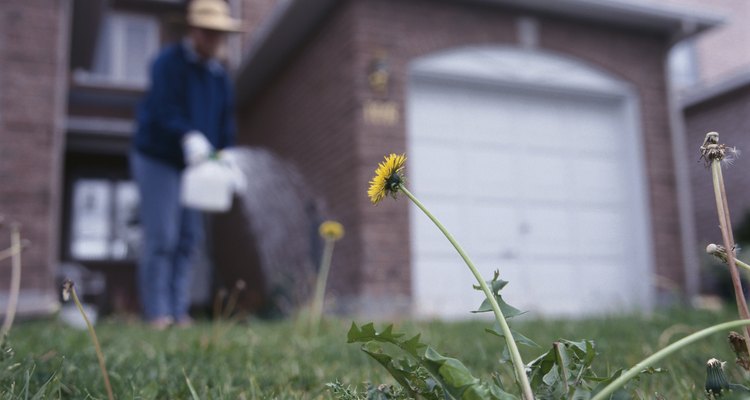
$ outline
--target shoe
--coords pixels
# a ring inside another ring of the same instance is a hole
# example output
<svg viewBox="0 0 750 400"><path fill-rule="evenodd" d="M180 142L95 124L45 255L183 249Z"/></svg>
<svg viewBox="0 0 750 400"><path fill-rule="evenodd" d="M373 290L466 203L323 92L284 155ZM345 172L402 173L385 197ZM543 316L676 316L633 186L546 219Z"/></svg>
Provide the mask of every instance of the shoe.
<svg viewBox="0 0 750 400"><path fill-rule="evenodd" d="M162 331L170 327L173 323L173 318L166 316L162 317L158 317L148 321L148 324L151 329L158 331Z"/></svg>

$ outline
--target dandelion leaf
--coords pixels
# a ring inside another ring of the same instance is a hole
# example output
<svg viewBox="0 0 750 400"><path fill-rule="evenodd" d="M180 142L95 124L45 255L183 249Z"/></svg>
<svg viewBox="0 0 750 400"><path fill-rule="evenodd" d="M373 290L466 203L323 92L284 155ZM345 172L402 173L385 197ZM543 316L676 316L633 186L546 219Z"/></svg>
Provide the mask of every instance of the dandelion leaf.
<svg viewBox="0 0 750 400"><path fill-rule="evenodd" d="M527 337L516 331L511 329L511 333L514 339L517 343L531 347L539 348L540 346L532 340ZM485 331L501 338L505 338L505 335L497 327L494 329L486 328Z"/></svg>
<svg viewBox="0 0 750 400"><path fill-rule="evenodd" d="M472 375L460 360L444 356L420 341L419 334L403 340L404 334L393 332L393 327L389 325L383 332L377 332L371 322L360 327L353 323L348 334L348 343L363 343L361 349L385 368L410 396L428 399L495 400L518 400L516 396L506 393L497 383L484 383ZM407 357L400 357L392 351L400 352ZM389 353L384 346L387 343L391 345Z"/></svg>
<svg viewBox="0 0 750 400"><path fill-rule="evenodd" d="M505 302L499 292L510 282L499 279L499 272L496 270L492 279L486 282L501 309L503 316L507 319L526 313ZM477 310L471 312L473 313L492 312L493 310L489 300L485 298ZM476 290L481 290L481 287L477 286L472 286Z"/></svg>

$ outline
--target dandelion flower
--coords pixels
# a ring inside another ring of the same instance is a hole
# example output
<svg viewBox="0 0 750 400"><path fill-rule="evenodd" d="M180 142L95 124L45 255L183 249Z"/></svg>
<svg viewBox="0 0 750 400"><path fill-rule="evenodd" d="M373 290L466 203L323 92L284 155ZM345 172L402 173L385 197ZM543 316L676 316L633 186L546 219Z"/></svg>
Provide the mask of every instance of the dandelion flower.
<svg viewBox="0 0 750 400"><path fill-rule="evenodd" d="M319 228L319 233L324 239L337 240L343 237L344 233L344 229L342 225L338 222L329 220L322 223Z"/></svg>
<svg viewBox="0 0 750 400"><path fill-rule="evenodd" d="M386 197L390 193L394 198L404 180L403 171L406 159L404 154L398 155L393 153L383 158L386 160L381 162L375 172L375 176L370 182L370 186L368 191L368 195L372 203L376 204Z"/></svg>

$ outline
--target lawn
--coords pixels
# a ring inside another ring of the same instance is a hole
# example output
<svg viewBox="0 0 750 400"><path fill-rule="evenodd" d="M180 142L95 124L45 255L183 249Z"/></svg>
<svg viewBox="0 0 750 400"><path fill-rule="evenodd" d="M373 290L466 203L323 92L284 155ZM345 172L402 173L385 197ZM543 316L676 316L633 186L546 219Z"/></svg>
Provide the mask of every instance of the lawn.
<svg viewBox="0 0 750 400"><path fill-rule="evenodd" d="M317 337L309 337L292 320L264 321L253 319L236 323L204 321L189 329L172 329L162 332L151 331L136 321L109 318L96 327L105 355L114 391L118 399L192 399L188 379L200 399L304 399L333 398L325 383L337 381L363 389L364 382L393 383L386 371L358 349L360 345L345 343L351 319L326 320ZM107 398L91 340L86 331L74 330L52 319L18 322L12 330L0 362L0 399ZM599 353L596 364L602 370L631 366L656 349L689 333L719 322L737 319L732 312L713 313L705 311L675 310L649 316L621 316L573 321L535 320L527 318L513 323L513 328L542 345L545 349L521 348L524 361L529 361L546 350L554 339L595 339ZM718 334L682 351L656 366L668 370L664 373L647 376L639 382L637 396L654 399L656 391L667 399L702 399L706 360L713 357L726 361L730 376L737 383L745 383L733 362L734 358L726 343L726 335ZM463 322L398 322L395 329L410 334L423 332L423 339L443 354L461 359L476 376L486 380L498 367L508 375L510 369L497 363L502 347L502 339L484 332L491 320Z"/></svg>

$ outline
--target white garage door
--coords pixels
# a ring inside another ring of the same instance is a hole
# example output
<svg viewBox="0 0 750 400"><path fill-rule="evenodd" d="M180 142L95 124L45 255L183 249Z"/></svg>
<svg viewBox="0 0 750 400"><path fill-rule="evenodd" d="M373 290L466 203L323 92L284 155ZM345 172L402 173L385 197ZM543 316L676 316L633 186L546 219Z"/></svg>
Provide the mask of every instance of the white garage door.
<svg viewBox="0 0 750 400"><path fill-rule="evenodd" d="M538 315L576 315L641 308L650 304L651 277L648 261L646 212L642 206L643 187L638 144L626 127L631 126L623 98L518 88L445 79L415 77L411 79L409 101L408 186L458 239L486 279L498 268L501 278L511 282L502 292L509 303ZM413 293L417 315L429 317L465 317L482 302L483 294L472 289L473 277L450 244L415 206L410 210L413 266Z"/></svg>

